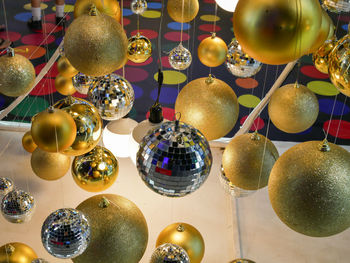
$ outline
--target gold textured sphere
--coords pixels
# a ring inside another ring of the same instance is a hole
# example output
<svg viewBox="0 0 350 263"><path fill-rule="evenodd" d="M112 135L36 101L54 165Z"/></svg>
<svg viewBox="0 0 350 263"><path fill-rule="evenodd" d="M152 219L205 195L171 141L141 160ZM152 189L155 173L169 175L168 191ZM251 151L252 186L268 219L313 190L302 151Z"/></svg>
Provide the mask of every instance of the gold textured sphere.
<svg viewBox="0 0 350 263"><path fill-rule="evenodd" d="M146 221L140 209L132 202L124 197L113 194L101 194L89 198L78 205L77 209L85 214L89 219L91 231L91 239L87 248L83 254L71 260L75 263L138 263L141 259L147 246L148 238L148 229Z"/></svg>
<svg viewBox="0 0 350 263"><path fill-rule="evenodd" d="M206 38L201 41L199 46L198 47L198 57L201 62L205 65L209 67L216 67L220 65L225 62L227 55L228 49L226 44L222 39L218 37L217 37L214 32L211 37Z"/></svg>
<svg viewBox="0 0 350 263"><path fill-rule="evenodd" d="M0 262L7 263L31 263L34 259L38 258L38 257L34 250L25 244L18 242L14 242L12 243L8 243L0 247Z"/></svg>
<svg viewBox="0 0 350 263"><path fill-rule="evenodd" d="M61 75L68 78L72 78L74 76L79 73L71 64L68 59L64 56L62 56L58 59L57 63L57 67L60 74Z"/></svg>
<svg viewBox="0 0 350 263"><path fill-rule="evenodd" d="M350 225L350 153L341 147L331 143L316 141L309 141L294 146L284 153L280 157L276 162L271 172L268 185L269 197L273 208L280 219L289 227L296 231L305 235L317 237L324 237L333 235L341 232L347 229Z"/></svg>
<svg viewBox="0 0 350 263"><path fill-rule="evenodd" d="M37 147L37 146L33 140L32 135L31 137L31 132L29 131L27 131L22 138L22 145L25 150L30 153L32 153Z"/></svg>
<svg viewBox="0 0 350 263"><path fill-rule="evenodd" d="M81 15L71 23L65 35L64 44L64 49L66 56L75 68L86 75L93 76L101 76L109 74L121 67L127 62L127 47L128 43L126 35L121 25L116 20L105 14L91 12L91 15Z"/></svg>
<svg viewBox="0 0 350 263"><path fill-rule="evenodd" d="M329 55L330 53L333 49L336 46L337 42L336 38L331 38L327 40L326 40L322 46L314 53L312 57L314 65L318 71L319 71L325 74L328 74L328 69Z"/></svg>
<svg viewBox="0 0 350 263"><path fill-rule="evenodd" d="M128 59L135 63L142 63L146 61L152 54L152 46L151 41L146 37L139 34L141 33L137 33L136 35L129 38L128 41L128 48L127 55Z"/></svg>
<svg viewBox="0 0 350 263"><path fill-rule="evenodd" d="M76 133L76 137L73 143L70 147L63 151L61 153L73 156L78 156L86 153L92 150L98 143L102 134L103 129L103 125L102 120L99 114L97 109L89 102L83 99L73 97L69 96L57 102L53 107L66 111L69 115L73 117L75 123L77 128Z"/></svg>
<svg viewBox="0 0 350 263"><path fill-rule="evenodd" d="M115 181L117 177L119 168L117 159L115 157L109 150L103 147L97 145L93 150L83 155L75 157L72 164L72 172L73 178L77 185L83 189L90 192L98 192L103 191L110 187Z"/></svg>
<svg viewBox="0 0 350 263"><path fill-rule="evenodd" d="M41 112L35 115L32 119L31 134L34 141L40 149L50 152L59 152L64 150L71 146L75 139L77 131L77 127L72 117L64 111L58 109L48 108L50 109Z"/></svg>
<svg viewBox="0 0 350 263"><path fill-rule="evenodd" d="M0 57L0 93L12 97L16 97L24 94L28 92L32 87L34 83L35 79L35 71L34 67L30 61L25 57L21 55L17 54L13 54L9 53L9 54Z"/></svg>
<svg viewBox="0 0 350 263"><path fill-rule="evenodd" d="M55 79L55 87L58 93L59 92L61 94L66 96L74 94L76 91L75 87L73 86L73 82L71 77L66 77L60 74L58 74Z"/></svg>
<svg viewBox="0 0 350 263"><path fill-rule="evenodd" d="M42 179L47 180L55 180L59 179L65 175L68 171L70 167L70 157L57 152L48 152L44 151L37 147L32 154L31 159L31 167L33 171L36 175Z"/></svg>
<svg viewBox="0 0 350 263"><path fill-rule="evenodd" d="M282 0L246 0L239 1L236 7L233 18L233 27L235 36L245 52L255 59L263 63L270 64L284 64L297 59L308 52L310 48L318 36L321 23L322 14L319 2L314 0L292 0L288 1Z"/></svg>
<svg viewBox="0 0 350 263"><path fill-rule="evenodd" d="M193 20L196 16L199 10L199 4L198 0L168 0L167 6L167 10L170 17L175 21L181 23L189 22ZM184 12L181 11L184 10Z"/></svg>
<svg viewBox="0 0 350 263"><path fill-rule="evenodd" d="M175 102L175 111L181 113L181 121L190 124L203 133L207 140L212 140L220 138L228 133L234 126L238 118L239 107L236 95L232 88L224 82L210 76L206 78L199 78L192 81L182 88Z"/></svg>
<svg viewBox="0 0 350 263"><path fill-rule="evenodd" d="M255 133L247 133L249 134L244 134L234 137L226 147L222 159L222 165L226 176L234 186L247 190L256 190L267 186L270 172L275 162L279 156L277 149L271 141L262 135Z"/></svg>
<svg viewBox="0 0 350 263"><path fill-rule="evenodd" d="M193 226L189 224L185 223L173 223L162 230L157 239L156 243L156 247L166 243L169 243L177 245L185 249L190 259L190 263L200 263L204 255L205 249L205 245L204 240L200 232Z"/></svg>
<svg viewBox="0 0 350 263"><path fill-rule="evenodd" d="M273 124L279 129L288 133L298 133L306 130L312 126L318 117L319 107L316 95L309 89L303 85L295 83L296 84L288 84L281 87L274 92L268 105L268 110L269 116Z"/></svg>
<svg viewBox="0 0 350 263"><path fill-rule="evenodd" d="M318 50L325 41L329 38L330 30L334 27L333 23L331 19L328 15L326 11L323 8L322 10L322 14L321 25L320 27L318 36L312 45L308 53L312 53Z"/></svg>
<svg viewBox="0 0 350 263"><path fill-rule="evenodd" d="M92 4L94 4L98 10L99 11L114 18L116 21L120 22L121 20L121 12L119 2L116 0L102 0L104 1L98 0L78 0L75 2L74 9L74 18L76 18L84 14L88 14L90 10Z"/></svg>

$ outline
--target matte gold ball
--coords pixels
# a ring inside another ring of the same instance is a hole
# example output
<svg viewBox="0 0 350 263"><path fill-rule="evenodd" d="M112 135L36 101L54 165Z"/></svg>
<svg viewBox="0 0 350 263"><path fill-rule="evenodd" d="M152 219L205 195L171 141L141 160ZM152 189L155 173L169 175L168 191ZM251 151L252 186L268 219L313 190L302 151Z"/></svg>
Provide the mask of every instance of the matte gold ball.
<svg viewBox="0 0 350 263"><path fill-rule="evenodd" d="M5 55L0 57L0 93L10 97L17 97L26 93L31 89L34 83L35 79L35 70L33 65L28 59L23 56L18 54L14 54L14 56L10 55Z"/></svg>
<svg viewBox="0 0 350 263"><path fill-rule="evenodd" d="M204 240L200 232L193 226L189 224L185 223L173 223L162 230L157 239L156 243L156 247L166 243L169 243L177 245L185 249L190 259L190 263L200 263L204 255L205 249L205 245Z"/></svg>
<svg viewBox="0 0 350 263"><path fill-rule="evenodd" d="M109 74L121 67L127 62L127 47L128 43L126 35L121 25L116 20L109 16L98 12L98 14L91 12L91 15L81 15L71 23L66 33L64 43L64 49L66 56L69 60L74 68L86 75L93 76L101 76Z"/></svg>
<svg viewBox="0 0 350 263"><path fill-rule="evenodd" d="M189 22L193 20L196 16L199 10L199 4L198 0L168 0L167 6L167 10L169 14L170 17L175 21L181 23ZM184 12L181 11L184 10Z"/></svg>
<svg viewBox="0 0 350 263"><path fill-rule="evenodd" d="M331 19L328 15L326 11L323 8L322 10L322 14L321 25L319 29L319 33L318 36L308 52L308 53L312 53L318 50L328 38L328 36L330 33L330 28L335 26L333 24L333 23Z"/></svg>
<svg viewBox="0 0 350 263"><path fill-rule="evenodd" d="M34 141L38 147L45 151L52 152L59 152L64 150L71 146L75 139L77 131L77 127L72 117L63 110L55 109L50 108L35 115L32 119L31 134Z"/></svg>
<svg viewBox="0 0 350 263"><path fill-rule="evenodd" d="M7 263L31 263L34 259L38 258L38 257L34 250L25 244L18 242L14 242L12 243L8 243L0 247L0 262Z"/></svg>
<svg viewBox="0 0 350 263"><path fill-rule="evenodd" d="M116 0L102 0L104 1L98 0L78 0L75 2L74 9L74 18L76 18L84 14L89 14L90 9L92 4L96 5L97 10L101 12L112 17L117 21L120 22L121 20L121 12L119 2Z"/></svg>
<svg viewBox="0 0 350 263"><path fill-rule="evenodd" d="M232 88L222 81L210 76L207 78L200 78L192 81L182 88L175 102L175 111L181 113L181 121L190 124L203 133L207 140L212 140L220 138L228 133L234 126L238 118L239 107L236 95Z"/></svg>
<svg viewBox="0 0 350 263"><path fill-rule="evenodd" d="M226 176L234 186L247 190L256 190L267 186L270 172L275 162L279 156L277 149L271 141L262 135L255 133L249 133L234 137L226 147L222 159L222 165Z"/></svg>
<svg viewBox="0 0 350 263"><path fill-rule="evenodd" d="M37 146L33 140L32 135L31 137L31 132L29 131L27 131L22 138L22 145L25 150L30 153L32 153L37 147Z"/></svg>
<svg viewBox="0 0 350 263"><path fill-rule="evenodd" d="M70 157L57 152L48 152L44 151L37 147L32 154L31 159L31 167L33 171L36 175L42 179L51 181L59 179L65 175L68 171L70 167Z"/></svg>
<svg viewBox="0 0 350 263"><path fill-rule="evenodd" d="M337 42L336 38L333 38L326 40L322 46L314 53L313 54L312 59L313 57L313 62L317 70L325 74L328 74L328 67L329 59L329 55L334 48L336 46Z"/></svg>
<svg viewBox="0 0 350 263"><path fill-rule="evenodd" d="M66 96L74 94L76 91L75 87L73 85L72 78L70 77L66 77L60 74L58 74L55 79L55 87L57 91L61 94Z"/></svg>
<svg viewBox="0 0 350 263"><path fill-rule="evenodd" d="M310 48L318 37L321 24L322 13L319 2L314 0L293 0L289 1L281 0L246 0L239 1L236 7L233 18L233 27L235 36L245 52L255 59L263 63L270 64L284 64L297 59L308 52Z"/></svg>
<svg viewBox="0 0 350 263"><path fill-rule="evenodd" d="M278 129L288 133L298 133L306 130L312 126L318 117L319 107L317 98L313 92L303 85L295 83L297 84L288 84L283 86L274 92L268 105L268 112L272 122Z"/></svg>
<svg viewBox="0 0 350 263"><path fill-rule="evenodd" d="M79 73L71 64L67 58L65 56L61 56L58 60L57 63L57 67L60 74L61 75L67 78L71 78L77 74Z"/></svg>
<svg viewBox="0 0 350 263"><path fill-rule="evenodd" d="M341 147L331 143L316 141L309 141L294 146L284 153L280 157L276 162L271 172L268 185L269 197L273 208L278 216L287 226L296 231L305 235L316 237L324 237L334 235L343 231L350 227L350 153Z"/></svg>
<svg viewBox="0 0 350 263"><path fill-rule="evenodd" d="M198 49L198 57L203 64L209 67L216 67L220 65L225 62L227 55L228 49L226 44L222 39L218 37L214 34L210 37L208 37L201 41L199 46Z"/></svg>
<svg viewBox="0 0 350 263"><path fill-rule="evenodd" d="M72 172L73 178L77 185L83 189L90 192L98 192L103 191L110 187L115 181L118 175L119 166L117 160L113 154L109 150L105 148L100 146L96 146L93 150L83 155L75 157L72 164Z"/></svg>
<svg viewBox="0 0 350 263"><path fill-rule="evenodd" d="M75 263L95 263L99 262L108 263L138 263L141 259L147 246L148 238L148 229L146 221L140 209L131 201L121 196L112 194L101 194L89 198L78 205L77 209L84 213L89 219L91 231L91 239L87 248L83 254L71 260Z"/></svg>
<svg viewBox="0 0 350 263"><path fill-rule="evenodd" d="M128 59L135 63L142 63L146 61L152 54L152 45L149 39L148 38L137 33L137 35L133 36L128 39L128 50L127 55Z"/></svg>

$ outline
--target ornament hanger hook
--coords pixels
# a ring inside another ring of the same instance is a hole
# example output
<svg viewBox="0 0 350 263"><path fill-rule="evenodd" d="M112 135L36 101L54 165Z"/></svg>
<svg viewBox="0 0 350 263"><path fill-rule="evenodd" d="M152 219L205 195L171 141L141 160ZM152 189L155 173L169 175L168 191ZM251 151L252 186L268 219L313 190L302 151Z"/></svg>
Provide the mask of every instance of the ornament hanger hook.
<svg viewBox="0 0 350 263"><path fill-rule="evenodd" d="M15 52L13 48L12 47L8 47L7 50L7 52L8 56L13 57L15 56Z"/></svg>
<svg viewBox="0 0 350 263"><path fill-rule="evenodd" d="M97 16L97 9L95 4L91 4L89 14L91 16Z"/></svg>

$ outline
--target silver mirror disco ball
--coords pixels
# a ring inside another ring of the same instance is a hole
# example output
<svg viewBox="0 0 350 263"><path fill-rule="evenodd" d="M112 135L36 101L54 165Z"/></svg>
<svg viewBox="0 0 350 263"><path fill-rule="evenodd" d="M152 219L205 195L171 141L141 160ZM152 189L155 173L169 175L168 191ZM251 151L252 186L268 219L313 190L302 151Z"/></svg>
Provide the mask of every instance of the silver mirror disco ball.
<svg viewBox="0 0 350 263"><path fill-rule="evenodd" d="M136 14L137 14L141 15L142 14L146 11L147 7L147 1L145 0L133 0L130 5L130 7L133 13Z"/></svg>
<svg viewBox="0 0 350 263"><path fill-rule="evenodd" d="M156 248L154 252L151 257L150 263L189 263L190 261L189 257L186 251L181 247L177 245L168 243L166 243Z"/></svg>
<svg viewBox="0 0 350 263"><path fill-rule="evenodd" d="M328 10L335 13L345 12L349 12L350 10L350 0L322 0L323 3L322 6L325 10Z"/></svg>
<svg viewBox="0 0 350 263"><path fill-rule="evenodd" d="M178 121L168 121L150 131L141 141L139 150L137 154L137 168L141 177L148 187L159 194L171 197L181 197L193 192L202 185L209 175L212 163L212 156L208 141L206 139L200 131L189 125Z"/></svg>
<svg viewBox="0 0 350 263"><path fill-rule="evenodd" d="M43 224L41 232L41 237L43 245L48 252L52 255L59 258L72 258L78 256L84 252L88 245L90 240L90 226L88 221L84 214L76 209L68 208L59 209L49 215Z"/></svg>
<svg viewBox="0 0 350 263"><path fill-rule="evenodd" d="M32 260L32 262L30 263L50 263L44 259L40 258L39 258Z"/></svg>
<svg viewBox="0 0 350 263"><path fill-rule="evenodd" d="M170 51L169 56L168 55L169 62L172 68L179 70L183 70L187 68L191 65L192 59L192 57L190 51L184 47L183 46L181 42L180 44Z"/></svg>
<svg viewBox="0 0 350 263"><path fill-rule="evenodd" d="M5 196L5 195L13 190L14 186L14 185L11 179L7 178L3 178L5 177L1 178L0 179L0 201L1 199L1 198Z"/></svg>
<svg viewBox="0 0 350 263"><path fill-rule="evenodd" d="M93 82L89 90L88 95L88 99L98 110L102 118L106 120L116 120L121 118L128 114L132 108L135 99L133 87L131 85L127 80L120 76L116 74L110 74L110 75L97 79Z"/></svg>
<svg viewBox="0 0 350 263"><path fill-rule="evenodd" d="M93 81L94 79L95 81L96 77L92 77L84 74L82 73L77 73L72 79L73 85L76 90L80 93L86 95L88 92L89 88ZM98 76L97 78L99 78Z"/></svg>
<svg viewBox="0 0 350 263"><path fill-rule="evenodd" d="M20 190L13 190L3 197L1 204L1 212L5 219L12 223L21 223L28 222L31 218L34 212L35 208L35 204L34 197L28 193L24 191Z"/></svg>

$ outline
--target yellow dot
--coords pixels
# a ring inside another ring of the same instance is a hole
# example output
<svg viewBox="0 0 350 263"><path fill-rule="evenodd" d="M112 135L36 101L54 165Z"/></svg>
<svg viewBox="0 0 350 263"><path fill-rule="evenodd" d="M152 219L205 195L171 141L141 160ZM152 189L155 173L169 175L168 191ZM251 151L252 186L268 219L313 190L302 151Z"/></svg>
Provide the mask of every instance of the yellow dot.
<svg viewBox="0 0 350 263"><path fill-rule="evenodd" d="M164 72L163 70L164 79L163 83L166 84L172 85L179 84L185 82L187 78L186 75L180 72L171 70L165 70ZM157 82L158 78L158 74L157 72L154 76L154 78Z"/></svg>
<svg viewBox="0 0 350 263"><path fill-rule="evenodd" d="M334 96L338 94L339 92L333 84L325 81L312 81L308 83L307 86L310 90L317 94L325 96Z"/></svg>
<svg viewBox="0 0 350 263"><path fill-rule="evenodd" d="M29 10L31 10L31 4L29 3L24 5L24 9ZM41 3L40 6L43 11L45 9L49 6L47 4Z"/></svg>
<svg viewBox="0 0 350 263"><path fill-rule="evenodd" d="M246 95L241 95L238 99L239 104L248 108L254 108L260 103L260 99L256 96L249 94L244 94Z"/></svg>
<svg viewBox="0 0 350 263"><path fill-rule="evenodd" d="M219 21L220 19L220 17L213 15L202 15L200 18L201 20L209 22Z"/></svg>
<svg viewBox="0 0 350 263"><path fill-rule="evenodd" d="M161 16L161 12L153 10L146 10L142 15L143 17L148 18L159 18Z"/></svg>
<svg viewBox="0 0 350 263"><path fill-rule="evenodd" d="M64 12L73 12L74 10L74 5L72 5L66 4L64 8ZM51 9L54 11L56 11L56 7L55 6Z"/></svg>

